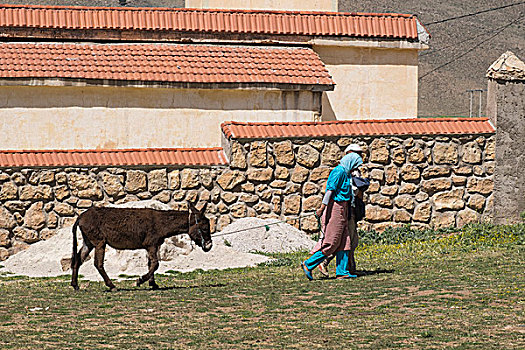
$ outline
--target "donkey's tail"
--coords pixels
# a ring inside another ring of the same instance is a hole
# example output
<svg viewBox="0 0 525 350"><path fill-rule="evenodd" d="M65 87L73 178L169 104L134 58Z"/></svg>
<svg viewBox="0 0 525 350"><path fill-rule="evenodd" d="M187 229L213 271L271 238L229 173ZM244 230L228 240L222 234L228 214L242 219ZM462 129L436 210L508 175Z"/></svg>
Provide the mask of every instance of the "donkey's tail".
<svg viewBox="0 0 525 350"><path fill-rule="evenodd" d="M73 248L71 262L71 268L73 269L76 264L77 258L78 260L77 243L77 230L80 216L75 222L72 229L73 237Z"/></svg>

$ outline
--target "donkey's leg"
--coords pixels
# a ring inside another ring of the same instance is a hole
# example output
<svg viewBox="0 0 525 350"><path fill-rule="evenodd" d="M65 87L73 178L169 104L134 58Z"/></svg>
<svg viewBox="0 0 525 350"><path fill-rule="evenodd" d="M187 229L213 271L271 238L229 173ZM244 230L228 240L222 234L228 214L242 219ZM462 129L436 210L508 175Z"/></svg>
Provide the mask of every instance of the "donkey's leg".
<svg viewBox="0 0 525 350"><path fill-rule="evenodd" d="M144 275L139 278L137 282L137 286L140 286L143 282L149 281L149 285L154 289L158 288L154 280L154 272L158 269L159 265L158 258L158 252L159 246L152 246L145 249L148 251L148 263L149 271Z"/></svg>
<svg viewBox="0 0 525 350"><path fill-rule="evenodd" d="M82 265L89 255L92 249L93 249L93 245L89 242L84 239L84 243L82 247L78 253L79 259L76 260L74 265L72 269L72 280L71 284L74 288L75 290L79 290L78 283L78 272L81 265Z"/></svg>
<svg viewBox="0 0 525 350"><path fill-rule="evenodd" d="M95 259L94 263L101 276L102 276L107 287L110 288L110 291L116 291L117 289L108 276L104 269L104 265L105 247L105 243L99 243L95 248Z"/></svg>

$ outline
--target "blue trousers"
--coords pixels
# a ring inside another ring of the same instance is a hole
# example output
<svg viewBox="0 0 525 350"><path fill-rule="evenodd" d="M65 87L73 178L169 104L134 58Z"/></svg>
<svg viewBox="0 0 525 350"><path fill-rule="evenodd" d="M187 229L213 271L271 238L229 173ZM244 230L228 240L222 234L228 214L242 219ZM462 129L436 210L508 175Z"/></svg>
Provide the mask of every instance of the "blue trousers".
<svg viewBox="0 0 525 350"><path fill-rule="evenodd" d="M336 252L336 276L343 276L350 275L349 268L349 256L350 250L340 251ZM304 263L307 269L311 271L327 258L321 251L317 251L308 259Z"/></svg>

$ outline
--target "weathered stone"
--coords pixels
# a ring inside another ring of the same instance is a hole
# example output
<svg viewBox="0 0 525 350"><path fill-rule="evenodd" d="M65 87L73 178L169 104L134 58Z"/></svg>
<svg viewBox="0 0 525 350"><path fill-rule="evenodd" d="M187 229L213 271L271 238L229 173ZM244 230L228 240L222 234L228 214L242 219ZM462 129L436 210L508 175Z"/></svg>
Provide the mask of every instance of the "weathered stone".
<svg viewBox="0 0 525 350"><path fill-rule="evenodd" d="M241 185L241 187L242 191L245 192L253 193L255 191L255 187L253 183L248 182Z"/></svg>
<svg viewBox="0 0 525 350"><path fill-rule="evenodd" d="M0 246L6 247L10 245L11 241L10 237L10 233L8 230L4 229L0 229Z"/></svg>
<svg viewBox="0 0 525 350"><path fill-rule="evenodd" d="M286 187L284 191L285 196L286 195L291 194L295 194L300 192L301 186L297 184L292 183L288 185L285 185Z"/></svg>
<svg viewBox="0 0 525 350"><path fill-rule="evenodd" d="M236 205L231 206L230 211L231 215L236 218L242 218L246 216L247 212L247 207L245 204L241 203L234 204Z"/></svg>
<svg viewBox="0 0 525 350"><path fill-rule="evenodd" d="M283 209L283 214L286 215L298 215L301 209L301 197L298 195L291 195L284 198Z"/></svg>
<svg viewBox="0 0 525 350"><path fill-rule="evenodd" d="M392 216L392 212L388 209L383 208L375 206L367 206L366 211L366 219L369 221L375 222L380 221L388 221L390 220Z"/></svg>
<svg viewBox="0 0 525 350"><path fill-rule="evenodd" d="M466 209L461 211L457 214L456 221L456 226L460 228L470 223L474 223L478 222L480 218L480 214L474 211L469 209Z"/></svg>
<svg viewBox="0 0 525 350"><path fill-rule="evenodd" d="M274 144L274 153L277 164L288 166L292 166L295 162L295 156L293 150L292 143L289 141L283 141Z"/></svg>
<svg viewBox="0 0 525 350"><path fill-rule="evenodd" d="M308 196L319 193L319 186L314 183L310 182L304 183L302 191L303 195Z"/></svg>
<svg viewBox="0 0 525 350"><path fill-rule="evenodd" d="M395 210L393 213L393 220L396 222L410 222L411 220L411 218L410 213L404 210Z"/></svg>
<svg viewBox="0 0 525 350"><path fill-rule="evenodd" d="M171 190L176 190L180 188L180 170L174 170L168 173L168 188Z"/></svg>
<svg viewBox="0 0 525 350"><path fill-rule="evenodd" d="M449 176L451 172L450 168L446 167L436 166L431 166L426 168L425 168L422 173L422 177L425 179L433 178L438 177L444 177Z"/></svg>
<svg viewBox="0 0 525 350"><path fill-rule="evenodd" d="M485 151L484 149L485 155L485 161L495 160L495 140L493 139L489 139L491 140L488 140L485 146Z"/></svg>
<svg viewBox="0 0 525 350"><path fill-rule="evenodd" d="M4 205L7 209L13 212L14 211L21 212L25 211L26 207L28 206L30 202L14 201L8 201L10 202L5 202Z"/></svg>
<svg viewBox="0 0 525 350"><path fill-rule="evenodd" d="M55 197L57 200L61 201L70 196L70 191L66 185L61 185L57 187L56 187L53 189Z"/></svg>
<svg viewBox="0 0 525 350"><path fill-rule="evenodd" d="M440 143L436 143L433 149L433 158L436 164L457 164L459 156L458 153L458 148L456 144L452 143L446 143L448 144Z"/></svg>
<svg viewBox="0 0 525 350"><path fill-rule="evenodd" d="M483 209L485 205L485 197L481 195L477 194L471 195L468 201L468 206L473 209L479 212L481 212Z"/></svg>
<svg viewBox="0 0 525 350"><path fill-rule="evenodd" d="M412 196L404 195L400 196L399 196L394 199L394 204L399 208L403 208L407 210L413 210L415 206L415 202Z"/></svg>
<svg viewBox="0 0 525 350"><path fill-rule="evenodd" d="M247 171L247 176L248 180L257 182L261 182L270 181L272 177L273 173L273 171L271 168L267 168L255 169L252 168Z"/></svg>
<svg viewBox="0 0 525 350"><path fill-rule="evenodd" d="M410 181L419 180L420 176L420 170L416 167L412 165L408 164L402 167L400 172L401 174L401 178L405 181Z"/></svg>
<svg viewBox="0 0 525 350"><path fill-rule="evenodd" d="M353 143L353 139L351 138L346 137L342 137L337 140L337 145L344 148L349 145Z"/></svg>
<svg viewBox="0 0 525 350"><path fill-rule="evenodd" d="M318 195L314 195L314 196L307 197L307 198L303 200L303 206L302 210L306 212L307 211L311 211L316 210L321 207L322 197Z"/></svg>
<svg viewBox="0 0 525 350"><path fill-rule="evenodd" d="M243 194L240 196L240 200L246 203L251 204L256 203L259 199L260 198L256 195L252 194Z"/></svg>
<svg viewBox="0 0 525 350"><path fill-rule="evenodd" d="M54 204L53 202L49 202L44 205L44 209L46 212L50 212L54 208Z"/></svg>
<svg viewBox="0 0 525 350"><path fill-rule="evenodd" d="M451 189L452 185L452 183L451 179L444 179L438 178L440 179L434 179L423 181L421 182L422 190L428 193L433 193L447 190Z"/></svg>
<svg viewBox="0 0 525 350"><path fill-rule="evenodd" d="M56 231L48 228L45 228L40 231L39 236L40 240L47 240L54 236L56 233ZM66 269L66 270L70 268L70 265L68 265Z"/></svg>
<svg viewBox="0 0 525 350"><path fill-rule="evenodd" d="M0 173L0 183L2 183L8 180L10 180L10 176L8 174L1 172Z"/></svg>
<svg viewBox="0 0 525 350"><path fill-rule="evenodd" d="M36 186L27 185L20 188L20 200L29 200L33 201L40 200L52 200L53 198L52 188L48 185Z"/></svg>
<svg viewBox="0 0 525 350"><path fill-rule="evenodd" d="M103 182L103 186L106 193L111 197L115 198L119 198L125 196L124 187L121 180L121 176L108 173L102 173L101 176ZM55 189L55 197L57 192L56 193L57 189Z"/></svg>
<svg viewBox="0 0 525 350"><path fill-rule="evenodd" d="M21 227L16 227L13 231L14 236L15 238L27 243L34 243L38 241L39 241L38 231L29 228Z"/></svg>
<svg viewBox="0 0 525 350"><path fill-rule="evenodd" d="M68 179L69 186L71 190L74 195L80 198L92 199L99 200L103 198L103 194L101 186L96 182L94 178L88 175L81 174L75 173L70 173Z"/></svg>
<svg viewBox="0 0 525 350"><path fill-rule="evenodd" d="M67 182L67 174L63 172L62 172L55 174L55 179L58 185L59 184L66 184Z"/></svg>
<svg viewBox="0 0 525 350"><path fill-rule="evenodd" d="M485 163L485 171L487 175L493 175L495 171L495 166L494 162L489 162Z"/></svg>
<svg viewBox="0 0 525 350"><path fill-rule="evenodd" d="M176 190L172 192L172 196L173 200L178 201L183 199L186 193L186 191L182 190Z"/></svg>
<svg viewBox="0 0 525 350"><path fill-rule="evenodd" d="M185 196L186 201L187 201L194 204L196 203L199 197L199 192L196 190L188 190L186 193L186 198Z"/></svg>
<svg viewBox="0 0 525 350"><path fill-rule="evenodd" d="M399 147L400 148L395 148L392 152L392 158L393 162L397 165L401 165L405 163L406 157L405 151L403 148Z"/></svg>
<svg viewBox="0 0 525 350"><path fill-rule="evenodd" d="M13 200L18 198L18 187L15 183L11 182L6 182L1 186L0 193L0 200L3 201L9 200Z"/></svg>
<svg viewBox="0 0 525 350"><path fill-rule="evenodd" d="M8 249L6 248L1 248L0 246L0 261L3 261L8 259L10 255L10 253Z"/></svg>
<svg viewBox="0 0 525 350"><path fill-rule="evenodd" d="M331 142L327 142L322 152L321 157L321 163L322 165L333 166L337 166L339 163L344 154L343 153L339 147L335 144Z"/></svg>
<svg viewBox="0 0 525 350"><path fill-rule="evenodd" d="M372 169L370 172L369 177L370 175L370 179L378 181L383 181L384 177L384 171L380 169Z"/></svg>
<svg viewBox="0 0 525 350"><path fill-rule="evenodd" d="M227 170L219 176L217 180L217 182L222 189L225 190L230 190L234 188L246 180L246 178L244 174L238 171Z"/></svg>
<svg viewBox="0 0 525 350"><path fill-rule="evenodd" d="M213 188L211 191L211 201L214 203L218 203L220 200L220 189L218 188Z"/></svg>
<svg viewBox="0 0 525 350"><path fill-rule="evenodd" d="M54 172L50 170L45 170L47 171L42 171L40 176L39 183L42 184L50 184L54 183L55 179L55 174Z"/></svg>
<svg viewBox="0 0 525 350"><path fill-rule="evenodd" d="M130 193L136 193L144 191L147 189L147 176L145 172L137 170L129 170L126 174L125 190Z"/></svg>
<svg viewBox="0 0 525 350"><path fill-rule="evenodd" d="M253 208L258 214L269 213L271 212L271 209L269 204L264 202L260 202L253 206Z"/></svg>
<svg viewBox="0 0 525 350"><path fill-rule="evenodd" d="M415 148L412 148L407 151L408 155L408 161L412 162L413 163L420 163L425 161L425 155L422 149L418 147L413 147Z"/></svg>
<svg viewBox="0 0 525 350"><path fill-rule="evenodd" d="M287 185L287 181L281 180L275 180L270 183L270 187L275 188L285 188ZM298 186L297 184L296 186Z"/></svg>
<svg viewBox="0 0 525 350"><path fill-rule="evenodd" d="M429 197L429 195L427 193L423 192L418 192L415 197L416 201L421 202L422 202L426 201Z"/></svg>
<svg viewBox="0 0 525 350"><path fill-rule="evenodd" d="M441 228L454 227L455 225L455 216L454 212L436 212L431 221L431 225L436 229Z"/></svg>
<svg viewBox="0 0 525 350"><path fill-rule="evenodd" d="M47 227L51 229L57 228L58 224L59 218L54 212L50 212L48 215L47 220Z"/></svg>
<svg viewBox="0 0 525 350"><path fill-rule="evenodd" d="M227 204L230 204L236 201L238 197L237 194L228 192L223 192L221 195L222 200Z"/></svg>
<svg viewBox="0 0 525 350"><path fill-rule="evenodd" d="M253 141L250 146L249 159L249 165L256 167L267 167L267 143L263 141Z"/></svg>
<svg viewBox="0 0 525 350"><path fill-rule="evenodd" d="M319 232L319 225L317 219L313 216L308 216L301 220L301 230L302 230L309 233L318 232Z"/></svg>
<svg viewBox="0 0 525 350"><path fill-rule="evenodd" d="M473 167L473 171L474 175L479 176L480 176L484 175L484 170L482 166L476 165L474 166Z"/></svg>
<svg viewBox="0 0 525 350"><path fill-rule="evenodd" d="M466 177L458 176L452 176L452 182L454 186L464 186L466 183L467 179Z"/></svg>
<svg viewBox="0 0 525 350"><path fill-rule="evenodd" d="M389 162L389 151L387 147L387 145L385 141L380 139L377 139L372 142L370 150L370 162L372 162L384 164L388 164Z"/></svg>
<svg viewBox="0 0 525 350"><path fill-rule="evenodd" d="M427 202L425 203L420 204L415 208L414 213L413 219L414 221L423 222L427 222L430 220L432 212L432 208L430 204L430 203Z"/></svg>
<svg viewBox="0 0 525 350"><path fill-rule="evenodd" d="M392 207L393 203L391 198L377 194L373 194L369 196L369 203L379 205L383 207Z"/></svg>
<svg viewBox="0 0 525 350"><path fill-rule="evenodd" d="M437 210L444 210L442 209L451 210L456 210L461 209L465 207L465 203L463 199L464 193L464 189L456 189L451 191L441 193L434 195L432 199Z"/></svg>
<svg viewBox="0 0 525 350"><path fill-rule="evenodd" d="M217 221L216 228L219 231L223 230L223 229L231 223L231 219L229 215L221 215Z"/></svg>
<svg viewBox="0 0 525 350"><path fill-rule="evenodd" d="M64 203L59 203L55 206L54 211L61 216L71 216L75 215L75 213L74 209L71 205Z"/></svg>
<svg viewBox="0 0 525 350"><path fill-rule="evenodd" d="M266 201L268 200L272 197L273 193L273 190L266 190L259 193L260 200L261 199Z"/></svg>
<svg viewBox="0 0 525 350"><path fill-rule="evenodd" d="M367 193L375 193L379 191L381 186L380 185L378 182L371 181L370 185L367 191Z"/></svg>
<svg viewBox="0 0 525 350"><path fill-rule="evenodd" d="M308 169L298 166L294 168L291 177L291 181L297 183L301 183L305 182L308 178L309 173Z"/></svg>
<svg viewBox="0 0 525 350"><path fill-rule="evenodd" d="M221 202L217 205L217 209L220 213L224 214L229 212L229 207L225 204Z"/></svg>
<svg viewBox="0 0 525 350"><path fill-rule="evenodd" d="M297 161L299 164L308 168L311 168L315 166L319 160L319 156L320 156L319 152L312 147L308 145L302 145L304 146L300 146L297 155Z"/></svg>
<svg viewBox="0 0 525 350"><path fill-rule="evenodd" d="M0 228L3 228L10 229L16 226L16 221L14 216L7 209L2 206L1 208L0 206Z"/></svg>
<svg viewBox="0 0 525 350"><path fill-rule="evenodd" d="M20 226L24 224L24 218L19 212L15 212L13 215L15 219L18 226Z"/></svg>
<svg viewBox="0 0 525 350"><path fill-rule="evenodd" d="M470 193L478 193L482 194L487 195L493 192L494 188L494 183L493 179L489 178L480 179L476 178L469 178L467 182L467 191Z"/></svg>
<svg viewBox="0 0 525 350"><path fill-rule="evenodd" d="M152 194L148 191L144 191L144 192L137 193L136 196L141 200L145 200L150 199L152 198Z"/></svg>
<svg viewBox="0 0 525 350"><path fill-rule="evenodd" d="M386 230L386 229L397 228L402 227L406 225L405 223L397 222L378 222L380 223L375 223L371 225L370 224L369 230L373 230L378 232L382 232Z"/></svg>
<svg viewBox="0 0 525 350"><path fill-rule="evenodd" d="M21 186L26 184L26 180L25 176L21 173L17 172L17 173L12 174L11 178L14 182L16 185Z"/></svg>
<svg viewBox="0 0 525 350"><path fill-rule="evenodd" d="M411 194L416 193L419 189L420 188L416 185L411 183L402 184L399 190L399 194Z"/></svg>
<svg viewBox="0 0 525 350"><path fill-rule="evenodd" d="M389 166L385 168L385 178L386 184L392 185L397 183L399 179L397 168L396 166Z"/></svg>
<svg viewBox="0 0 525 350"><path fill-rule="evenodd" d="M153 197L153 200L155 200L159 201L163 203L168 203L171 199L171 191L167 190L163 190ZM206 200L209 200L209 191L205 191L208 193L208 199ZM202 200L201 196L200 199Z"/></svg>
<svg viewBox="0 0 525 350"><path fill-rule="evenodd" d="M199 187L200 183L199 178L199 170L197 169L191 169L185 168L187 169L184 169L180 172L181 186L182 189L191 189Z"/></svg>
<svg viewBox="0 0 525 350"><path fill-rule="evenodd" d="M148 182L148 189L149 191L154 193L159 192L168 188L168 182L166 169L155 169L157 170L152 170L147 174Z"/></svg>
<svg viewBox="0 0 525 350"><path fill-rule="evenodd" d="M247 169L246 152L243 147L240 143L236 141L232 141L231 144L230 165L231 168Z"/></svg>
<svg viewBox="0 0 525 350"><path fill-rule="evenodd" d="M282 180L286 180L290 177L290 173L288 169L284 167L278 166L277 166L275 170L275 178L278 179Z"/></svg>
<svg viewBox="0 0 525 350"><path fill-rule="evenodd" d="M315 182L320 180L324 180L328 179L331 170L330 168L326 168L321 167L313 169L310 175L310 181Z"/></svg>
<svg viewBox="0 0 525 350"><path fill-rule="evenodd" d="M463 146L463 150L462 161L466 163L474 164L478 164L481 162L482 156L482 152L477 142L473 141L475 142L470 142L466 144Z"/></svg>
<svg viewBox="0 0 525 350"><path fill-rule="evenodd" d="M392 185L394 186L386 186L382 187L380 193L384 195L391 196L395 195L398 191L398 188L400 188L396 185Z"/></svg>
<svg viewBox="0 0 525 350"><path fill-rule="evenodd" d="M29 228L36 230L38 230L44 227L46 222L46 217L45 213L43 209L43 202L36 202L27 210L24 219L24 225Z"/></svg>
<svg viewBox="0 0 525 350"><path fill-rule="evenodd" d="M280 214L281 212L282 207L281 202L281 197L277 196L273 196L271 200L272 207L272 211L277 214Z"/></svg>
<svg viewBox="0 0 525 350"><path fill-rule="evenodd" d="M318 150L321 150L323 147L325 143L325 141L324 140L314 139L307 143L311 146Z"/></svg>
<svg viewBox="0 0 525 350"><path fill-rule="evenodd" d="M462 166L454 169L454 174L459 175L467 176L472 174L473 172L473 171L471 166Z"/></svg>

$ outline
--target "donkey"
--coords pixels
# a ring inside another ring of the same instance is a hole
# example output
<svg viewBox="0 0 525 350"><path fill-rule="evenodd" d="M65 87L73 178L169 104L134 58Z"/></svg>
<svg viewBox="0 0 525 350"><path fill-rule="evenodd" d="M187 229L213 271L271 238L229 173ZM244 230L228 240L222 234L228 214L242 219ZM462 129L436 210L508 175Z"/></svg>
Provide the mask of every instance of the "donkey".
<svg viewBox="0 0 525 350"><path fill-rule="evenodd" d="M209 219L204 216L205 206L199 211L190 203L190 212L173 210L165 211L143 208L130 208L92 207L80 215L73 226L73 250L71 262L72 274L71 285L75 290L79 290L78 279L78 270L94 247L95 251L94 264L110 291L116 291L117 289L108 276L104 269L104 258L106 244L116 249L145 249L148 254L148 272L137 280L137 287L147 281L152 289L159 289L154 279L154 273L159 266L158 257L158 250L166 238L179 234L188 233L191 238L203 251L208 252L212 247ZM77 253L77 228L80 228L83 239L83 246Z"/></svg>

